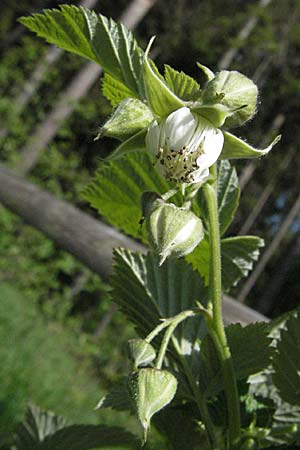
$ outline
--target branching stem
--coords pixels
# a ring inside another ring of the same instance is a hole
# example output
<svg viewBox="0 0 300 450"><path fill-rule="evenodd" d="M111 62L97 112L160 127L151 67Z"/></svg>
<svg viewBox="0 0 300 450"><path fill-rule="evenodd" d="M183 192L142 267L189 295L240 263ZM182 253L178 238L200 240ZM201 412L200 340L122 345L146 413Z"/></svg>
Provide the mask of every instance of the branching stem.
<svg viewBox="0 0 300 450"><path fill-rule="evenodd" d="M210 312L203 308L201 304L197 302L197 309L183 311L175 316L166 319L161 323L146 337L146 341L150 343L163 329L167 328L163 339L155 365L159 370L162 366L163 361L171 338L173 345L182 365L189 384L200 412L202 420L206 428L209 442L212 450L217 450L217 442L214 424L213 424L205 401L200 394L198 386L185 357L183 356L177 340L173 333L174 333L176 327L183 321L190 317L200 314L204 315L206 318L211 320Z"/></svg>

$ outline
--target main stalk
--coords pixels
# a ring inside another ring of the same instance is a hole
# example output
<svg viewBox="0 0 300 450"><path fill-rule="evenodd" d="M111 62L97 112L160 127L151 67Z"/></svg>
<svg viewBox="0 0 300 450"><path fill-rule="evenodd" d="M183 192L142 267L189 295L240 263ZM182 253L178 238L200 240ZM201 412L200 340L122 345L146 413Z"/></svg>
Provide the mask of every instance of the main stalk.
<svg viewBox="0 0 300 450"><path fill-rule="evenodd" d="M209 223L210 259L210 300L212 304L213 317L209 326L209 331L217 351L222 370L225 394L227 403L229 448L232 448L234 442L238 439L240 432L240 407L239 398L235 374L232 360L230 350L228 345L224 327L222 311L221 252L217 192L217 183L215 180L214 184L206 183L203 188L208 209Z"/></svg>

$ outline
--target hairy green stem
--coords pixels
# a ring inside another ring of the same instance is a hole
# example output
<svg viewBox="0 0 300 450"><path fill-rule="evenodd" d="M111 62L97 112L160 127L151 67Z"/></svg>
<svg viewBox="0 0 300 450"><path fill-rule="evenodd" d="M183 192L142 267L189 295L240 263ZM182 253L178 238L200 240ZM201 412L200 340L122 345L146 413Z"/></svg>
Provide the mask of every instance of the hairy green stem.
<svg viewBox="0 0 300 450"><path fill-rule="evenodd" d="M169 318L164 319L160 319L163 321L158 325L146 336L145 340L149 343L165 328L170 326L171 324L175 324L175 328L181 322L185 320L189 317L193 317L194 316L200 312L200 309L192 309L188 310L185 310L174 316Z"/></svg>
<svg viewBox="0 0 300 450"><path fill-rule="evenodd" d="M221 271L221 254L217 197L216 182L214 186L206 182L203 189L208 209L209 221L210 259L210 299L212 303L213 318L209 327L209 331L212 338L219 357L223 376L225 393L227 404L229 440L231 447L240 435L240 415L239 398L235 374L231 355L224 328L222 312L222 294Z"/></svg>
<svg viewBox="0 0 300 450"><path fill-rule="evenodd" d="M166 319L163 323L166 326L168 326L163 339L161 345L155 366L157 369L161 369L164 357L167 350L167 347L175 329L181 322L185 320L189 317L193 317L199 312L195 310L186 310L171 318ZM151 332L146 339L149 343L149 335L153 339L155 333ZM162 328L160 324L154 331L158 329L160 332Z"/></svg>
<svg viewBox="0 0 300 450"><path fill-rule="evenodd" d="M169 342L177 325L176 323L171 323L173 324L170 324L165 333L156 362L155 366L157 369L161 369L163 361L167 348Z"/></svg>

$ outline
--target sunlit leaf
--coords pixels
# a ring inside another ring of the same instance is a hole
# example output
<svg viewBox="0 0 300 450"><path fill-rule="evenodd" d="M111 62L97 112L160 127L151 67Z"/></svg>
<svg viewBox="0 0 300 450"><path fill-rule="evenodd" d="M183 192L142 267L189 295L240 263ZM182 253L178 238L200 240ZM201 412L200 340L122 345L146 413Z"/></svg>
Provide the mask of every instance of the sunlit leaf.
<svg viewBox="0 0 300 450"><path fill-rule="evenodd" d="M168 115L172 112L184 106L184 102L174 93L166 83L163 77L159 73L153 61L148 58L149 46L144 59L144 80L146 95L149 104L153 112L159 116L164 117Z"/></svg>
<svg viewBox="0 0 300 450"><path fill-rule="evenodd" d="M177 71L168 65L165 65L165 78L166 82L173 92L180 98L186 101L195 101L201 99L201 89L199 84L191 77L187 75L182 71L181 72Z"/></svg>
<svg viewBox="0 0 300 450"><path fill-rule="evenodd" d="M162 194L166 192L170 189L170 185L165 179L160 176L155 168L149 155L145 152L134 152L119 160L102 163L91 183L88 185L83 194L85 199L102 215L106 217L110 224L122 230L126 233L134 237L146 240L146 236L145 227L139 224L142 215L141 206L141 196L144 191L152 191ZM125 142L112 155L112 157L121 153L136 149L135 144L143 140L143 134L142 133Z"/></svg>
<svg viewBox="0 0 300 450"><path fill-rule="evenodd" d="M60 9L53 9L45 10L43 14L34 14L31 16L21 18L20 21L27 27L48 42L54 44L63 49L79 55L100 64L105 71L118 81L122 83L134 93L141 93L140 78L142 67L142 60L143 54L132 34L125 26L92 11L86 8L69 5L60 5Z"/></svg>
<svg viewBox="0 0 300 450"><path fill-rule="evenodd" d="M135 93L128 89L127 86L122 83L107 73L105 73L102 79L102 93L111 104L114 108L116 106L123 100L130 97L131 98L135 96Z"/></svg>

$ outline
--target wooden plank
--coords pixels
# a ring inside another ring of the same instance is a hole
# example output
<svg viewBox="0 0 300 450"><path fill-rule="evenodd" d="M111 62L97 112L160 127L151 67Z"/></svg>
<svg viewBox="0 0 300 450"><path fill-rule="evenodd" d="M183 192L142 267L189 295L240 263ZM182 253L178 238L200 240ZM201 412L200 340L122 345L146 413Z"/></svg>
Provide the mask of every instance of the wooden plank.
<svg viewBox="0 0 300 450"><path fill-rule="evenodd" d="M42 232L63 249L78 259L94 272L105 278L110 274L111 270L113 247L123 247L138 251L146 252L145 247L111 227L104 224L65 201L59 199L42 189L0 165L0 202L10 210L20 216L26 222ZM244 324L268 319L258 313L224 295L224 311L226 323L237 322Z"/></svg>

